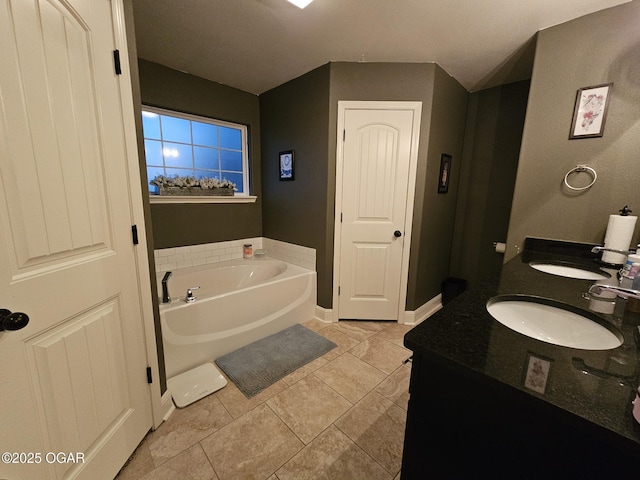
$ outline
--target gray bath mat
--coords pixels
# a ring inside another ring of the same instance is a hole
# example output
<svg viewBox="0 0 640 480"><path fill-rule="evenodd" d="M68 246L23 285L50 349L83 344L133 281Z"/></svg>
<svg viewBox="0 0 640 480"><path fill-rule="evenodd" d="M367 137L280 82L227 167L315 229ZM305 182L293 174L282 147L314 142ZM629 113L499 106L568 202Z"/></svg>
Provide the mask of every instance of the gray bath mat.
<svg viewBox="0 0 640 480"><path fill-rule="evenodd" d="M250 344L216 359L215 362L244 394L247 398L251 398L272 384L306 364L326 353L338 345L299 324L286 329Z"/></svg>

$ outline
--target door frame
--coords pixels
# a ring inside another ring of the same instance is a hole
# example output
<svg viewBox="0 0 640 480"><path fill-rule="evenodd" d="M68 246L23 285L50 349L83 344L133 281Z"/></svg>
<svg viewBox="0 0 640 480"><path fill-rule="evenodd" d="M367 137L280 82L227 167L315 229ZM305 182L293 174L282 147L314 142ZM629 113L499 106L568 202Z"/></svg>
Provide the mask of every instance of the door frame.
<svg viewBox="0 0 640 480"><path fill-rule="evenodd" d="M343 132L345 128L345 114L347 110L355 109L364 110L412 110L414 119L412 134L407 191L407 197L404 224L404 238L401 271L401 278L399 288L399 301L397 319L398 323L404 323L407 291L414 204L422 105L422 101L338 101L336 164L335 204L334 219L334 252L333 275L332 316L336 322L340 319L339 304L339 296L342 232L342 226L341 217L343 198L344 137Z"/></svg>
<svg viewBox="0 0 640 480"><path fill-rule="evenodd" d="M119 50L121 66L123 74L118 76L121 87L120 94L125 144L127 154L128 186L132 224L137 226L138 244L133 247L137 273L138 295L140 299L140 314L144 329L147 363L151 371L152 381L149 385L149 389L154 430L162 423L172 405L168 390L162 395L160 384L160 377L154 314L153 310L151 282L147 240L143 202L143 194L139 159L131 74L125 22L125 9L123 0L112 0L112 14L115 33L114 46Z"/></svg>

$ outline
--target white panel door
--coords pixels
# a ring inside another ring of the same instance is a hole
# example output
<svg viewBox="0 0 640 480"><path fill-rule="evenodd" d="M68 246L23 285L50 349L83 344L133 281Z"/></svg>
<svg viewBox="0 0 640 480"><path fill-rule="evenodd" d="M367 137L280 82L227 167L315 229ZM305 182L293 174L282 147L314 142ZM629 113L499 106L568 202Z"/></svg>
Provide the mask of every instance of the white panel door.
<svg viewBox="0 0 640 480"><path fill-rule="evenodd" d="M344 139L342 165L342 195L339 279L339 319L365 319L398 320L403 270L403 250L405 246L405 224L413 135L416 120L414 110L364 109L346 109L344 116Z"/></svg>
<svg viewBox="0 0 640 480"><path fill-rule="evenodd" d="M0 0L0 241L0 308L27 313L30 322L21 330L0 332L0 399L0 451L7 452L0 463L0 479L113 478L152 425L151 400L145 373L147 362L134 247L131 238L132 212L128 173L127 155L119 78L114 73L113 59L117 14L122 8L108 0Z"/></svg>

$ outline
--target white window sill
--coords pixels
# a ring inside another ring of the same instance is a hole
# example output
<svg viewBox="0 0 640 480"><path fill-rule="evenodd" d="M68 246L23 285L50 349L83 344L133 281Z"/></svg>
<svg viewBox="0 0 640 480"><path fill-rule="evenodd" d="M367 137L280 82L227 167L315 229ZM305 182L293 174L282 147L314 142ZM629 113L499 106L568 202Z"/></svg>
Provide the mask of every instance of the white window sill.
<svg viewBox="0 0 640 480"><path fill-rule="evenodd" d="M199 204L212 203L255 203L257 199L257 196L240 195L234 196L164 196L149 194L150 204L178 204L195 203Z"/></svg>

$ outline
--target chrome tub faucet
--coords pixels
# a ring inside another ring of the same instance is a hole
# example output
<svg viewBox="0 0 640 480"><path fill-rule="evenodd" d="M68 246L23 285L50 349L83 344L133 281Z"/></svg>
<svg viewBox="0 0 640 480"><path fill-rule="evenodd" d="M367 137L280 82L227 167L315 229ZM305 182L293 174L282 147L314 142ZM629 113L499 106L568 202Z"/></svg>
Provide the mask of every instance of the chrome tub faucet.
<svg viewBox="0 0 640 480"><path fill-rule="evenodd" d="M196 298L198 298L193 295L193 290L199 289L201 287L199 286L194 286L196 287L191 287L187 289L184 301L187 303L191 303L195 302Z"/></svg>

